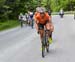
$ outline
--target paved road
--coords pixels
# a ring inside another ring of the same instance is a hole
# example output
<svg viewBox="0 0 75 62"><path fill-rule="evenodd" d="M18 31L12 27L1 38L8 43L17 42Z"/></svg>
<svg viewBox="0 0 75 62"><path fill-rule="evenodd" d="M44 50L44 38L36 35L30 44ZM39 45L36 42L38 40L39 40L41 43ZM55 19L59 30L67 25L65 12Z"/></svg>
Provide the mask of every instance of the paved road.
<svg viewBox="0 0 75 62"><path fill-rule="evenodd" d="M59 16L53 16L53 22L55 27L55 31L53 33L53 43L50 47L50 52L48 55L46 52L46 57L44 58L41 57L41 52L40 47L41 49L40 43L39 34L38 36L35 29L31 29L30 27L26 27L20 28L20 27L13 29L1 32L0 33L0 62L75 62L75 20L73 20L73 16L71 15L68 16L67 14L62 20Z"/></svg>

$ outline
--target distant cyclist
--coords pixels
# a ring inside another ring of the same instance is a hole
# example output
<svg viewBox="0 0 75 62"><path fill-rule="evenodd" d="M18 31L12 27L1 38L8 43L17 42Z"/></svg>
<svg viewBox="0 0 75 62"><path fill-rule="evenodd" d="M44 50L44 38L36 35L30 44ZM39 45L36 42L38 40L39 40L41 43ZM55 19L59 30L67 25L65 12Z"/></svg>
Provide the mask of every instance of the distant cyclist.
<svg viewBox="0 0 75 62"><path fill-rule="evenodd" d="M61 18L63 18L64 12L62 8L61 7L59 14Z"/></svg>
<svg viewBox="0 0 75 62"><path fill-rule="evenodd" d="M21 26L22 28L23 26L23 15L24 14L20 13L19 18L18 16Z"/></svg>
<svg viewBox="0 0 75 62"><path fill-rule="evenodd" d="M23 16L23 21L27 26L27 15L26 12Z"/></svg>
<svg viewBox="0 0 75 62"><path fill-rule="evenodd" d="M33 17L34 13L32 11L28 11L28 12L30 19L31 26L33 29Z"/></svg>
<svg viewBox="0 0 75 62"><path fill-rule="evenodd" d="M49 37L51 38L48 39L50 43L51 39L52 41L52 36L51 31L52 33L54 28L51 20L51 16L49 16L47 12L46 13L45 8L41 7L40 6L37 10L36 8L35 16L34 14L35 24L37 31L40 35L41 43L42 41L44 31L44 27L46 27L47 30L50 30Z"/></svg>

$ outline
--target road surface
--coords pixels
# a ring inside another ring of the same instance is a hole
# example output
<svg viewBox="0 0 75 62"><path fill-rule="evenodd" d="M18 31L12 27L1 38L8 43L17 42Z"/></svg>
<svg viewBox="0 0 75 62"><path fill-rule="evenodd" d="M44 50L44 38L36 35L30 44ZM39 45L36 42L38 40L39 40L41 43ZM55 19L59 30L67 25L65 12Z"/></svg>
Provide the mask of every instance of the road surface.
<svg viewBox="0 0 75 62"><path fill-rule="evenodd" d="M55 29L53 33L53 42L50 46L50 50L49 55L47 52L45 58L42 58L41 55L41 51L40 49L41 47L39 35L37 34L35 29L31 29L30 27L25 27L25 26L22 28L19 27L12 29L1 32L0 33L0 62L75 62L75 20L73 20L73 15L65 15L63 19L62 19L58 16L52 16L52 18Z"/></svg>

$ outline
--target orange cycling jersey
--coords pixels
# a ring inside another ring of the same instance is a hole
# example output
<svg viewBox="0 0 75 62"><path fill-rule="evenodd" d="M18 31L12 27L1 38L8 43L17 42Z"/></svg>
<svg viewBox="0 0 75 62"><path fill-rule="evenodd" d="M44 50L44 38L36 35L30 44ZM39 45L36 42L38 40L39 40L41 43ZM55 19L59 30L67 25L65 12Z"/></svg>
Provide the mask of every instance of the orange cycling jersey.
<svg viewBox="0 0 75 62"><path fill-rule="evenodd" d="M35 17L37 21L41 24L45 24L46 22L50 20L50 15L49 17L48 13L45 13L44 17L42 18L40 14L41 13L35 13Z"/></svg>

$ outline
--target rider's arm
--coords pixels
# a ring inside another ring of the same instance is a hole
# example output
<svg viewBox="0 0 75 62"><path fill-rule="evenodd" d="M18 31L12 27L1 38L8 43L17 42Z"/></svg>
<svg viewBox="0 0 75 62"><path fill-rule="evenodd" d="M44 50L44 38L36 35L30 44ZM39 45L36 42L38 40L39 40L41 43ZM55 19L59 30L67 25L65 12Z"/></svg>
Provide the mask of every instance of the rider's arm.
<svg viewBox="0 0 75 62"><path fill-rule="evenodd" d="M51 15L50 17L48 13L46 13L46 17L47 17L49 23L52 23L52 21L51 18L52 20Z"/></svg>
<svg viewBox="0 0 75 62"><path fill-rule="evenodd" d="M39 18L38 15L34 15L34 19L36 24L40 23L39 22L39 20L38 22Z"/></svg>

